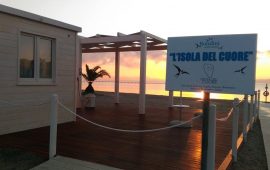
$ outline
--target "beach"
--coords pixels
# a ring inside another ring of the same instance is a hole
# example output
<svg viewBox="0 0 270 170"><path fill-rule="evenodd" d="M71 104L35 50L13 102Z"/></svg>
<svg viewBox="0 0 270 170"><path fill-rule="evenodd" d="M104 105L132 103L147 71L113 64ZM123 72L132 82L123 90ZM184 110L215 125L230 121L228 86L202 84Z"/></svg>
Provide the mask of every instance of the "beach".
<svg viewBox="0 0 270 170"><path fill-rule="evenodd" d="M168 96L169 92L165 90L165 83L163 82L148 82L146 85L146 94ZM120 82L120 92L123 93L131 93L138 94L139 90L139 83L136 81L122 81L124 82ZM102 81L97 81L93 83L94 88L98 91L102 91L113 92L114 90L114 82L112 81L104 81L100 80ZM234 94L211 93L211 98L214 99L219 99L232 100L236 98L242 99L244 95ZM188 97L202 99L204 93L200 92L194 93L195 92L183 92L183 97ZM257 82L255 86L256 91L257 90L261 90L262 94L264 90L265 92L265 86L267 82L266 83L258 82ZM82 79L82 89L84 90L86 87L87 83ZM175 91L174 94L175 97L179 97L180 94L179 91ZM261 99L264 100L264 98Z"/></svg>

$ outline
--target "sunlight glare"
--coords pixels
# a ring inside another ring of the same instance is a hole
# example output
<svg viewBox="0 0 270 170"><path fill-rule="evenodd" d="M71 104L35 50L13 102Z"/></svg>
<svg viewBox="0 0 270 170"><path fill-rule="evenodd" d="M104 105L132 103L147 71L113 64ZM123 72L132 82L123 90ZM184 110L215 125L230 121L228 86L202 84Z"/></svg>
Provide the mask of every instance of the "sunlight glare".
<svg viewBox="0 0 270 170"><path fill-rule="evenodd" d="M201 99L205 98L204 97L204 92L202 91L200 92L196 92L195 97Z"/></svg>

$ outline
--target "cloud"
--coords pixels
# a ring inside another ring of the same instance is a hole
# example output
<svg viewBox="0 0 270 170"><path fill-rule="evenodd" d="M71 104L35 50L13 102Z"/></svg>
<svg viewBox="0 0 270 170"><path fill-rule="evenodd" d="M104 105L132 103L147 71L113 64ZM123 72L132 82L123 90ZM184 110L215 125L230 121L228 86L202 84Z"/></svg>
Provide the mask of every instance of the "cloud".
<svg viewBox="0 0 270 170"><path fill-rule="evenodd" d="M115 55L114 54L116 53L92 53L88 54L90 53L84 53L86 54L82 54L82 64L87 63L92 64L90 63L95 63L95 65L100 65L100 66L109 64L113 64L115 59Z"/></svg>
<svg viewBox="0 0 270 170"><path fill-rule="evenodd" d="M268 58L270 58L270 50L266 51L265 50L264 55Z"/></svg>
<svg viewBox="0 0 270 170"><path fill-rule="evenodd" d="M103 66L104 65L109 65L114 64L115 60L115 53L109 52L111 53L90 53L92 54L87 53L83 54L82 61L83 64L91 64ZM121 52L120 55L120 64L122 67L135 68L139 68L140 64L140 53L139 51L136 51L132 52ZM152 60L157 64L161 62L166 60L166 51L148 51L147 56L147 60Z"/></svg>
<svg viewBox="0 0 270 170"><path fill-rule="evenodd" d="M164 61L166 60L166 56L167 54L165 50L159 50L155 51L149 51L147 56L147 60L148 59L156 61L154 62L158 64L159 62Z"/></svg>
<svg viewBox="0 0 270 170"><path fill-rule="evenodd" d="M122 52L120 55L120 65L124 67L135 68L139 68L140 62L139 52Z"/></svg>
<svg viewBox="0 0 270 170"><path fill-rule="evenodd" d="M266 51L257 51L257 58L261 59L259 58L265 58L270 59L270 50Z"/></svg>
<svg viewBox="0 0 270 170"><path fill-rule="evenodd" d="M121 65L127 67L139 67L140 63L140 52L122 52L120 56L121 60ZM148 51L147 56L147 60L152 60L157 64L161 62L166 60L166 52L164 51Z"/></svg>

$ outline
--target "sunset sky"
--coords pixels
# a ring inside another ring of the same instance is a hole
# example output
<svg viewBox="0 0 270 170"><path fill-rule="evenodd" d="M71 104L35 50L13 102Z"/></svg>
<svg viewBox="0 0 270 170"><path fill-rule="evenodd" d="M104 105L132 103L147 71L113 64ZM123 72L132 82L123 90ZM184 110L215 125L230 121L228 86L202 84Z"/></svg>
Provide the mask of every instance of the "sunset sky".
<svg viewBox="0 0 270 170"><path fill-rule="evenodd" d="M233 34L254 33L258 33L257 75L256 76L257 80L266 79L270 80L270 23L267 16L270 16L269 3L265 0L256 1L252 0L206 0L202 1L192 0L185 1L177 0L164 1L152 0L138 0L134 1L120 0L45 0L0 0L1 4L30 12L58 20L82 27L82 33L79 35L88 36L92 36L96 34L116 35L117 31L128 34L143 30L159 36L166 39L173 36L209 35L222 34ZM165 79L166 55L165 51L148 52L147 69L147 77L148 81L162 81ZM139 53L133 52L121 53L121 81L139 81ZM96 65L100 65L114 75L114 53L104 53L102 54L88 54L83 56L83 64L88 63L92 66Z"/></svg>

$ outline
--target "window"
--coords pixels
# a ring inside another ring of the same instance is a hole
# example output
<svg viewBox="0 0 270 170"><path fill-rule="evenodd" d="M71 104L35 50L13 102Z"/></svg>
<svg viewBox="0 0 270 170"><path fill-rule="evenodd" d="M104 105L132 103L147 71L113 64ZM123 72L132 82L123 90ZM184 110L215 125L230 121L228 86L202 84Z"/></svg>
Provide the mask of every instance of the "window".
<svg viewBox="0 0 270 170"><path fill-rule="evenodd" d="M54 76L54 67L53 69L55 54L55 40L53 39L41 36L23 33L21 33L20 38L20 43L19 66L19 78L20 82L25 82L23 81L30 82L38 83L43 82L53 82Z"/></svg>
<svg viewBox="0 0 270 170"><path fill-rule="evenodd" d="M39 72L40 78L52 78L52 42L51 40L39 38L38 41L39 49L38 47L39 64Z"/></svg>
<svg viewBox="0 0 270 170"><path fill-rule="evenodd" d="M20 64L20 78L34 78L34 37L32 36L22 35L21 38L21 43Z"/></svg>

